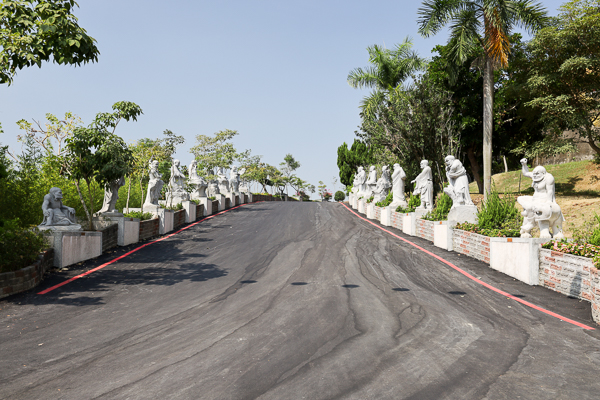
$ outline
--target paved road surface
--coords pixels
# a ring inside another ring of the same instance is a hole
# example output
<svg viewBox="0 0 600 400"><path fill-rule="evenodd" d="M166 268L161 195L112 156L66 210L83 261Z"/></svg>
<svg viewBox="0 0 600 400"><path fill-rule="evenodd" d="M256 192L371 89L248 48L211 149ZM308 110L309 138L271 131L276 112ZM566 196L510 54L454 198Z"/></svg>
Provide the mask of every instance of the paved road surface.
<svg viewBox="0 0 600 400"><path fill-rule="evenodd" d="M340 204L298 203L261 203L242 207L201 223L170 238L148 246L122 260L44 295L29 293L0 301L0 398L15 399L431 399L600 399L600 335L598 330L587 331L527 307L482 287L435 259L354 216ZM530 287L486 268L482 263L435 248L423 240L409 238L490 284L575 320L598 327L590 321L589 305L538 287ZM121 250L48 278L40 288L47 288L125 252Z"/></svg>

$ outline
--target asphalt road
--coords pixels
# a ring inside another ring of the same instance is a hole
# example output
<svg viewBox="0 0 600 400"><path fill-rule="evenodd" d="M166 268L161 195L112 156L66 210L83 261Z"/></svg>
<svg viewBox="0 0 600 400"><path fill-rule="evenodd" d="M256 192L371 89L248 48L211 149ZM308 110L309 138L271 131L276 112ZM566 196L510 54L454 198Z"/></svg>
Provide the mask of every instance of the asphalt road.
<svg viewBox="0 0 600 400"><path fill-rule="evenodd" d="M261 203L244 206L200 223L165 240L150 245L113 264L42 296L35 293L97 266L135 247L119 250L65 271L53 273L37 290L0 301L0 398L15 399L482 399L600 399L600 332L582 329L500 295L471 280L436 259L358 218L338 203ZM403 236L498 288L577 321L599 328L591 321L589 304L537 287L531 287L489 269L483 263L436 248L424 240Z"/></svg>

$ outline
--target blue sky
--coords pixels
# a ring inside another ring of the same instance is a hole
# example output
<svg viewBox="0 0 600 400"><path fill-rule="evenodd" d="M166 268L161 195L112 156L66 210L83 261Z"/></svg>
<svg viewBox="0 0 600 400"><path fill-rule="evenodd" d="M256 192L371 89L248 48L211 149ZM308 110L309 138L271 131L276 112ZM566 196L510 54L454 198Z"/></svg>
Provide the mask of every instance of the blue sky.
<svg viewBox="0 0 600 400"><path fill-rule="evenodd" d="M101 54L97 63L75 68L48 63L20 71L10 87L4 86L0 92L0 117L5 133L0 136L0 143L19 151L20 145L16 140L18 119L43 120L46 112L61 116L68 110L76 114L88 125L97 112L110 111L111 104L122 100L133 101L142 107L144 114L137 122L120 124L116 132L128 142L144 137L157 138L167 128L187 139L178 149L176 156L186 166L192 159L189 149L194 145L196 134L209 135L219 130L232 129L240 132L233 142L239 150L250 149L272 165L278 165L289 152L302 164L297 175L315 185L322 179L331 189L333 176L337 177L337 147L344 142L351 144L360 121L358 107L361 100L370 91L352 89L346 82L347 73L354 68L368 66L367 45L380 44L390 48L407 36L413 37L414 47L422 57L430 57L432 47L446 42L448 36L444 32L426 40L417 34L417 12L421 1L257 1L253 0L235 1L78 0L80 8L74 11L81 24L96 41ZM555 15L562 1L543 1L551 15Z"/></svg>

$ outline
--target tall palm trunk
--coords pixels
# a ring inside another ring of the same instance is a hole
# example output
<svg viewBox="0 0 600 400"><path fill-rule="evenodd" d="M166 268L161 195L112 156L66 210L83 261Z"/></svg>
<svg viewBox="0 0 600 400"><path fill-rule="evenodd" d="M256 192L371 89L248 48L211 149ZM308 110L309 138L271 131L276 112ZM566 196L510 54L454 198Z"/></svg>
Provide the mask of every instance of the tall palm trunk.
<svg viewBox="0 0 600 400"><path fill-rule="evenodd" d="M492 155L493 112L493 61L487 54L485 57L483 99L484 104L483 121L483 148L484 202L486 200L491 191L491 177Z"/></svg>

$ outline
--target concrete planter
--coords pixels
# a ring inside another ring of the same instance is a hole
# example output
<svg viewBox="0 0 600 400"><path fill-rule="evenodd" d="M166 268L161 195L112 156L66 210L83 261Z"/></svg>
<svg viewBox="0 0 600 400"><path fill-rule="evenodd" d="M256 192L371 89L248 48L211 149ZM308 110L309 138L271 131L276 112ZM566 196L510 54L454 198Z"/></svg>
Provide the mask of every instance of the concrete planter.
<svg viewBox="0 0 600 400"><path fill-rule="evenodd" d="M425 220L420 218L417 218L415 226L415 236L434 242L434 221Z"/></svg>
<svg viewBox="0 0 600 400"><path fill-rule="evenodd" d="M404 215L403 213L399 213L394 210L390 210L391 218L391 226L397 229L402 231L403 229L403 219Z"/></svg>
<svg viewBox="0 0 600 400"><path fill-rule="evenodd" d="M416 232L416 215L413 211L412 213L405 213L401 214L402 216L402 231L406 234L413 236L415 236Z"/></svg>
<svg viewBox="0 0 600 400"><path fill-rule="evenodd" d="M451 251L453 250L453 232L452 225L447 221L433 221L433 229L434 245L443 249Z"/></svg>
<svg viewBox="0 0 600 400"><path fill-rule="evenodd" d="M365 207L366 207L366 217L369 219L375 219L375 207L374 203L367 203Z"/></svg>
<svg viewBox="0 0 600 400"><path fill-rule="evenodd" d="M196 204L193 202L189 201L185 201L181 203L185 212L185 222L187 223L194 222L196 219Z"/></svg>
<svg viewBox="0 0 600 400"><path fill-rule="evenodd" d="M174 211L165 209L159 209L157 214L160 220L159 225L159 234L164 234L172 231L174 227Z"/></svg>
<svg viewBox="0 0 600 400"><path fill-rule="evenodd" d="M159 235L160 219L156 217L150 220L141 221L139 224L139 231L138 235L139 237L139 241L145 240Z"/></svg>
<svg viewBox="0 0 600 400"><path fill-rule="evenodd" d="M600 271L594 267L590 269L591 296L592 296L591 304L592 302L592 315L593 319L596 323L600 323Z"/></svg>
<svg viewBox="0 0 600 400"><path fill-rule="evenodd" d="M52 267L54 258L54 253L53 249L48 249L38 256L38 259L31 265L16 271L6 272L0 274L0 298L6 297L10 295L19 293L31 289L39 284L43 279L45 272Z"/></svg>
<svg viewBox="0 0 600 400"><path fill-rule="evenodd" d="M374 208L374 219L381 221L381 216L382 208L384 207L380 207L375 205Z"/></svg>
<svg viewBox="0 0 600 400"><path fill-rule="evenodd" d="M222 194L218 194L216 195L216 199L218 202L218 211L224 211L226 208L226 197Z"/></svg>
<svg viewBox="0 0 600 400"><path fill-rule="evenodd" d="M94 231L80 231L76 232L54 231L49 236L49 244L54 250L54 266L60 268L100 256L102 253L102 233Z"/></svg>
<svg viewBox="0 0 600 400"><path fill-rule="evenodd" d="M199 199L199 203L203 206L203 211L204 215L202 216L208 216L212 214L212 200L211 200L207 197L203 197Z"/></svg>
<svg viewBox="0 0 600 400"><path fill-rule="evenodd" d="M392 211L390 206L381 208L380 215L380 221L382 225L387 226L392 226Z"/></svg>
<svg viewBox="0 0 600 400"><path fill-rule="evenodd" d="M366 201L365 199L361 199L359 200L358 201L358 205L357 207L358 213L365 214L366 212Z"/></svg>
<svg viewBox="0 0 600 400"><path fill-rule="evenodd" d="M453 250L459 253L472 257L489 264L490 260L490 237L458 229L453 229Z"/></svg>
<svg viewBox="0 0 600 400"><path fill-rule="evenodd" d="M506 238L494 237L490 239L490 267L506 274L530 285L539 285L539 257L540 245L551 239L529 238Z"/></svg>

